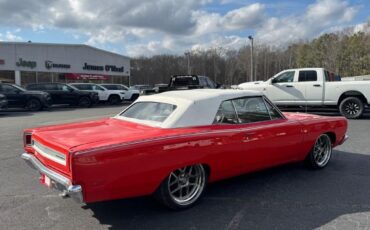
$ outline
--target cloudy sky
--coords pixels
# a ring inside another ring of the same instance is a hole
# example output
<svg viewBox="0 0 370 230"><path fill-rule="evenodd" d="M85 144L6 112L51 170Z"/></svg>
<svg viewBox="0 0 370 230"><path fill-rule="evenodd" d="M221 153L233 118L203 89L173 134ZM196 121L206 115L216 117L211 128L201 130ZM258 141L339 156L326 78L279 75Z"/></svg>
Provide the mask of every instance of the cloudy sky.
<svg viewBox="0 0 370 230"><path fill-rule="evenodd" d="M7 41L24 41L58 43L83 43L130 56L162 54L162 53L181 54L188 50L214 47L237 48L246 44L248 35L254 35L256 43L283 46L292 41L311 39L323 33L334 31L353 25L357 31L367 27L370 15L370 0L284 0L280 1L268 0L253 1L245 0L99 0L0 0L0 40Z"/></svg>

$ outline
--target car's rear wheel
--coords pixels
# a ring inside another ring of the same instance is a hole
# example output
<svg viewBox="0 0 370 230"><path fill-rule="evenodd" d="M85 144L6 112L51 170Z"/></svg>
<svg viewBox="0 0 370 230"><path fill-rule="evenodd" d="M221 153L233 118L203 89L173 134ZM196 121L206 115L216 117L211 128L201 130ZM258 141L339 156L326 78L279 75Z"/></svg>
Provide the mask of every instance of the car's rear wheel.
<svg viewBox="0 0 370 230"><path fill-rule="evenodd" d="M42 105L40 101L41 100L39 100L35 98L32 98L28 100L26 105L26 109L32 111L38 111L42 109Z"/></svg>
<svg viewBox="0 0 370 230"><path fill-rule="evenodd" d="M316 169L320 169L326 167L329 162L331 157L332 151L332 142L330 137L326 134L322 134L317 138L315 143L311 151L307 157L306 160L307 165L311 168Z"/></svg>
<svg viewBox="0 0 370 230"><path fill-rule="evenodd" d="M109 97L108 101L110 105L116 105L120 103L121 101L120 97L117 95L113 95Z"/></svg>
<svg viewBox="0 0 370 230"><path fill-rule="evenodd" d="M161 184L157 190L155 196L159 202L170 208L174 210L180 210L188 208L194 205L199 199L203 193L205 189L207 182L207 174L203 165L197 164L174 170Z"/></svg>
<svg viewBox="0 0 370 230"><path fill-rule="evenodd" d="M87 108L92 106L92 102L90 98L86 97L81 97L79 100L78 104L80 107L84 107Z"/></svg>
<svg viewBox="0 0 370 230"><path fill-rule="evenodd" d="M349 119L355 119L360 118L363 113L364 109L364 104L359 97L347 97L341 102L339 107L340 113L344 116Z"/></svg>

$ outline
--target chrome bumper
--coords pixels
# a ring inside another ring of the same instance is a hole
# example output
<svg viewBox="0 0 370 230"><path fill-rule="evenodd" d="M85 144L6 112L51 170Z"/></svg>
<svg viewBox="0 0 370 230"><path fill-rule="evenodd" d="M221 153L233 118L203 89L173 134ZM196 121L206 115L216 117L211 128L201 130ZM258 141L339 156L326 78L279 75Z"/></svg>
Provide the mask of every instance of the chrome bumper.
<svg viewBox="0 0 370 230"><path fill-rule="evenodd" d="M26 153L23 153L21 156L24 161L32 168L36 170L41 174L45 175L50 178L51 182L51 188L61 191L60 196L63 197L70 197L77 201L77 202L82 203L83 201L82 187L79 185L72 185L72 184L71 180L62 175L57 173L57 172L51 170L43 165L34 155Z"/></svg>
<svg viewBox="0 0 370 230"><path fill-rule="evenodd" d="M340 142L339 145L342 145L345 141L349 139L349 136L347 135L346 134Z"/></svg>

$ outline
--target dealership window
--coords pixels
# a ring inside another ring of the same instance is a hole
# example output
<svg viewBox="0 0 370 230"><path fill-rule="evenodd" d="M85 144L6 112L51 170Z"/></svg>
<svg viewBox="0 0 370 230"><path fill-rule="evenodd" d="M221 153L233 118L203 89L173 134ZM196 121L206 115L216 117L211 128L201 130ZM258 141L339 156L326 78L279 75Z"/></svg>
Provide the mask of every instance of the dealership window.
<svg viewBox="0 0 370 230"><path fill-rule="evenodd" d="M52 77L51 73L45 72L38 72L37 75L37 83L45 83L52 82Z"/></svg>
<svg viewBox="0 0 370 230"><path fill-rule="evenodd" d="M22 71L21 74L21 85L24 86L29 85L27 84L35 83L37 82L36 77L36 72L32 72Z"/></svg>
<svg viewBox="0 0 370 230"><path fill-rule="evenodd" d="M7 83L15 83L15 72L13 71L0 71L0 82Z"/></svg>

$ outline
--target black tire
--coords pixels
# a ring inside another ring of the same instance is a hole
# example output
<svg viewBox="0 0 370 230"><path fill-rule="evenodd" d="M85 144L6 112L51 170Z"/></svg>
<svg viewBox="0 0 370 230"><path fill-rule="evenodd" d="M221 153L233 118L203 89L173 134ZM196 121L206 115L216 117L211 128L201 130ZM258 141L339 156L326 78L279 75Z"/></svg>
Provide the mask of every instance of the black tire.
<svg viewBox="0 0 370 230"><path fill-rule="evenodd" d="M306 158L305 163L309 168L314 169L321 169L327 166L331 158L332 152L332 142L330 137L326 134L321 134L316 140L310 152Z"/></svg>
<svg viewBox="0 0 370 230"><path fill-rule="evenodd" d="M201 197L205 190L207 183L208 176L206 171L203 165L198 164L196 165L189 166L175 170L164 180L154 194L154 196L160 203L169 208L173 210L183 210L192 207ZM184 177L179 177L184 174ZM179 175L177 177L173 175Z"/></svg>
<svg viewBox="0 0 370 230"><path fill-rule="evenodd" d="M92 106L92 102L90 98L86 97L81 97L78 102L78 105L81 107L88 108Z"/></svg>
<svg viewBox="0 0 370 230"><path fill-rule="evenodd" d="M362 100L360 98L356 97L348 97L341 101L341 102L339 106L339 110L342 115L349 119L357 119L361 117L363 113L364 109L364 104Z"/></svg>
<svg viewBox="0 0 370 230"><path fill-rule="evenodd" d="M109 104L112 105L116 105L122 102L121 101L121 100L119 96L117 95L111 95L108 100Z"/></svg>
<svg viewBox="0 0 370 230"><path fill-rule="evenodd" d="M38 111L42 109L42 104L39 99L34 98L30 98L27 102L26 105L26 109L30 111Z"/></svg>

